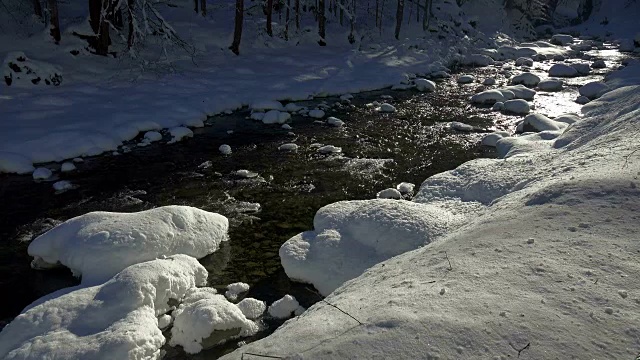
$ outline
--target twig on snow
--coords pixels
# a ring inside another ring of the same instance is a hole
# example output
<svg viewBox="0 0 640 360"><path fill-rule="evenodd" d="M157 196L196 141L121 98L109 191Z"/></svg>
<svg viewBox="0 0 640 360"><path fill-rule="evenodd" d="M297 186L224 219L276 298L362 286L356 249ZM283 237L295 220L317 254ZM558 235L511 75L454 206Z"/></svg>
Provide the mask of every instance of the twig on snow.
<svg viewBox="0 0 640 360"><path fill-rule="evenodd" d="M530 346L530 342L522 348L521 349L517 349L512 343L509 343L509 344L514 350L518 352L518 356L517 357L519 358L521 354L521 352L529 348Z"/></svg>
<svg viewBox="0 0 640 360"><path fill-rule="evenodd" d="M247 355L255 356L264 358L279 359L284 359L284 357L269 355L260 354L256 353L244 352L241 356L241 360L244 360L244 356Z"/></svg>
<svg viewBox="0 0 640 360"><path fill-rule="evenodd" d="M316 291L313 290L309 288L305 287L305 289L319 296L321 301L333 307L351 318L357 322L361 325L363 325L363 323L352 315L341 309L337 306L325 300L323 296Z"/></svg>
<svg viewBox="0 0 640 360"><path fill-rule="evenodd" d="M640 150L640 149L636 149L630 153L625 157L625 161L622 167L624 169L628 164L629 160L633 154L634 154Z"/></svg>
<svg viewBox="0 0 640 360"><path fill-rule="evenodd" d="M446 259L448 262L449 266L448 270L450 271L452 270L452 266L447 254L446 250L445 253L444 251Z"/></svg>

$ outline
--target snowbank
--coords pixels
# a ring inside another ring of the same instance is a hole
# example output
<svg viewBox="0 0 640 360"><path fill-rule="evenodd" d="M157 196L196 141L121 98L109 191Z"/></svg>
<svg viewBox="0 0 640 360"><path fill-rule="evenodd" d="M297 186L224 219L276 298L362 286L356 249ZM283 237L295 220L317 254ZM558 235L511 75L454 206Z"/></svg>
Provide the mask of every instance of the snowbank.
<svg viewBox="0 0 640 360"><path fill-rule="evenodd" d="M228 219L221 215L186 206L166 206L134 213L93 212L70 219L38 237L29 244L28 253L35 258L31 266L38 268L46 268L59 263L71 269L75 276L82 276L83 285L93 285L103 282L130 265L154 259L161 256L184 254L199 258L203 257L217 250L221 242L227 239Z"/></svg>
<svg viewBox="0 0 640 360"><path fill-rule="evenodd" d="M228 355L223 359L239 359L244 351L270 355L324 359L363 358L515 358L519 354L531 358L635 358L640 347L638 328L640 303L637 252L638 215L640 204L638 141L640 134L636 119L640 114L640 81L622 88L613 85L631 78L613 74L606 83L614 89L583 108L585 118L573 124L561 134L539 133L527 136L529 140L513 144L514 155L507 159L477 159L456 169L425 180L416 198L418 205L467 215L465 227L449 227L439 240L376 265L338 288L325 299L359 320L362 324L325 303L318 303L268 337ZM351 216L341 216L340 208L363 206L358 202L328 205L321 214L336 214L330 224L314 225L316 230L289 241L280 252L286 269L294 256L301 263L311 253L322 230L327 235L321 253L334 252L325 261L335 261L338 268L352 269L351 264L371 256L357 249L341 249L344 229L350 229L349 240L355 244L379 238L379 233L398 225L412 230L410 234L394 236L395 242L421 235L428 236L435 219L425 220L415 208L412 219L394 214L386 218L388 204L410 207L410 201L370 202L371 223L356 229ZM320 261L300 266L298 274L321 275ZM640 66L636 66L625 75L640 75Z"/></svg>
<svg viewBox="0 0 640 360"><path fill-rule="evenodd" d="M165 259L146 262L128 267L102 285L77 289L73 288L61 290L42 299L31 305L0 332L0 359L50 359L54 358L77 359L160 359L160 348L166 341L159 327L157 318L171 310L170 300L181 300L190 288L206 285L207 271L196 259L185 255L176 255Z"/></svg>

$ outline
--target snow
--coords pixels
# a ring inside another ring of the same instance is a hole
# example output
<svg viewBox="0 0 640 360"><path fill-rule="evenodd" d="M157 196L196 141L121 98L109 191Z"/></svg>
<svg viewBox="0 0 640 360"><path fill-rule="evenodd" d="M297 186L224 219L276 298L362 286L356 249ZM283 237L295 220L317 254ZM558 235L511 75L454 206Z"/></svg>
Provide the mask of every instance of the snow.
<svg viewBox="0 0 640 360"><path fill-rule="evenodd" d="M225 297L207 289L194 288L187 292L183 301L173 313L174 322L171 331L171 338L169 345L174 346L181 345L187 353L192 354L200 352L203 348L203 342L207 342L208 338L215 335L216 331L228 331L229 335L217 337L207 345L211 346L223 343L233 338L251 336L259 331L259 326L254 322L246 318L240 309L234 304L229 302Z"/></svg>
<svg viewBox="0 0 640 360"><path fill-rule="evenodd" d="M186 138L193 137L193 133L189 128L179 126L181 127L176 127L168 129L169 133L172 135L172 139L167 143L175 143L180 141Z"/></svg>
<svg viewBox="0 0 640 360"><path fill-rule="evenodd" d="M342 127L344 124L345 123L341 120L335 117L328 117L327 120L327 124L333 126L338 127Z"/></svg>
<svg viewBox="0 0 640 360"><path fill-rule="evenodd" d="M247 292L250 288L250 286L246 283L241 282L238 282L227 285L227 289L228 289L225 293L225 297L230 300L232 301L236 300L239 294Z"/></svg>
<svg viewBox="0 0 640 360"><path fill-rule="evenodd" d="M203 257L217 250L221 241L227 240L228 219L221 215L186 206L165 206L149 210L133 213L92 212L68 220L36 238L29 244L28 253L34 257L34 265L59 263L71 269L75 276L82 276L82 284L89 285L101 283L133 264L175 254L184 254L199 258Z"/></svg>
<svg viewBox="0 0 640 360"><path fill-rule="evenodd" d="M562 122L555 121L541 114L530 114L524 118L523 125L526 131L527 127L533 128L536 131L559 130L564 128L568 125L566 123Z"/></svg>
<svg viewBox="0 0 640 360"><path fill-rule="evenodd" d="M70 172L76 170L76 167L73 162L64 162L61 166L60 170L62 171L60 172Z"/></svg>
<svg viewBox="0 0 640 360"><path fill-rule="evenodd" d="M288 276L292 279L313 284L320 293L326 296L347 280L357 277L368 268L381 261L432 242L447 229L458 224L460 219L446 210L410 202L386 199L359 201L344 201L328 205L318 210L314 218L314 231L309 231L298 234L283 244L279 252L282 264Z"/></svg>
<svg viewBox="0 0 640 360"><path fill-rule="evenodd" d="M283 112L276 110L270 110L262 116L260 120L265 124L283 124L291 118L291 115L287 112ZM320 111L322 110L317 110ZM316 116L311 116L314 117Z"/></svg>
<svg viewBox="0 0 640 360"><path fill-rule="evenodd" d="M562 80L558 79L546 79L539 82L537 88L541 91L551 92L554 91L559 91L563 89L564 83Z"/></svg>
<svg viewBox="0 0 640 360"><path fill-rule="evenodd" d="M144 133L144 138L150 142L154 142L162 140L162 134L156 131L148 131Z"/></svg>
<svg viewBox="0 0 640 360"><path fill-rule="evenodd" d="M29 306L0 332L0 357L4 359L45 359L49 358L82 359L154 359L160 357L160 348L166 341L158 326L158 317L171 310L170 300L181 300L190 288L206 285L207 271L197 260L185 255L176 255L166 258L137 264L126 268L103 284L90 287L77 287L64 289L44 297Z"/></svg>
<svg viewBox="0 0 640 360"><path fill-rule="evenodd" d="M253 103L249 106L252 111L261 112L266 112L270 110L284 111L285 109L282 104L278 101L270 100L261 100Z"/></svg>
<svg viewBox="0 0 640 360"><path fill-rule="evenodd" d="M331 145L324 145L326 146L322 146L317 149L317 152L324 154L331 154L340 153L342 152L342 148Z"/></svg>
<svg viewBox="0 0 640 360"><path fill-rule="evenodd" d="M408 194L413 193L415 185L412 183L404 182L402 182L396 186L396 188L400 193L404 194Z"/></svg>
<svg viewBox="0 0 640 360"><path fill-rule="evenodd" d="M52 186L56 192L63 192L74 188L74 186L70 181L66 180L62 180L54 183Z"/></svg>
<svg viewBox="0 0 640 360"><path fill-rule="evenodd" d="M388 188L378 192L376 195L376 198L383 199L394 199L399 200L397 199L402 199L402 195L400 191L398 189L392 188Z"/></svg>
<svg viewBox="0 0 640 360"><path fill-rule="evenodd" d="M314 109L309 111L308 115L313 118L320 119L324 117L325 116L325 112L322 110L318 109Z"/></svg>
<svg viewBox="0 0 640 360"><path fill-rule="evenodd" d="M562 63L559 63L554 65L550 68L548 72L549 76L556 77L573 77L578 75L578 71L573 67Z"/></svg>
<svg viewBox="0 0 640 360"><path fill-rule="evenodd" d="M536 90L530 89L523 85L514 85L512 86L508 86L504 88L498 90L509 100L513 99L508 96L508 93L512 93L514 98L516 99L533 100L536 94Z"/></svg>
<svg viewBox="0 0 640 360"><path fill-rule="evenodd" d="M351 94L344 94L340 96L340 100L343 101L350 101L355 97Z"/></svg>
<svg viewBox="0 0 640 360"><path fill-rule="evenodd" d="M482 139L481 144L486 146L495 147L496 147L497 140L498 141L504 137L510 136L509 135L502 132L496 132L489 134L485 135Z"/></svg>
<svg viewBox="0 0 640 360"><path fill-rule="evenodd" d="M470 54L465 57L462 63L465 65L484 67L494 64L494 61L490 56L482 54Z"/></svg>
<svg viewBox="0 0 640 360"><path fill-rule="evenodd" d="M368 267L356 279L335 271L349 281L335 283L325 300L357 319L361 323L321 301L271 335L222 358L238 359L248 351L288 358L488 358L516 358L519 350L525 358L635 358L640 345L637 333L639 310L637 249L640 157L636 153L640 131L637 124L640 82L615 87L616 81L629 81L628 73L606 79L612 90L583 108L584 118L562 131L538 133L499 140L511 144L507 159L476 159L425 180L416 198L419 203L376 200L369 212L380 218L356 229L352 217L340 210L345 203L332 204L336 220L324 228L314 223L314 231L298 238L296 247L287 242L280 251L288 274L291 270L291 256L295 253L299 262L321 252L334 254L325 258L347 269L371 255L352 248L337 249L346 238L343 228L354 228L348 235L353 242L368 241L393 225L403 229L423 217L410 221L400 216L388 216L386 205L428 207L460 213L463 226L451 226L435 241ZM320 258L298 269L315 278L313 284L322 283L325 267L320 267ZM425 228L418 226L406 236L427 235ZM389 238L393 244L406 237L398 234ZM321 246L312 240L325 233ZM335 266L327 265L325 270L334 272ZM640 74L639 65L630 73Z"/></svg>
<svg viewBox="0 0 640 360"><path fill-rule="evenodd" d="M493 104L497 102L504 102L505 98L502 92L498 90L488 90L476 94L472 96L471 100L473 103L480 104L489 105Z"/></svg>
<svg viewBox="0 0 640 360"><path fill-rule="evenodd" d="M50 178L53 174L51 170L47 168L41 167L34 170L32 176L34 180L45 180Z"/></svg>
<svg viewBox="0 0 640 360"><path fill-rule="evenodd" d="M551 43L554 44L565 46L573 42L574 41L573 36L565 34L554 34L551 39Z"/></svg>
<svg viewBox="0 0 640 360"><path fill-rule="evenodd" d="M240 169L240 170L235 171L235 175L242 178L253 178L258 176L258 174L249 170L244 169Z"/></svg>
<svg viewBox="0 0 640 360"><path fill-rule="evenodd" d="M604 83L599 81L594 81L596 82L591 82L584 85L579 88L579 92L581 96L585 96L591 100L595 99L601 96L606 92L609 91L609 86Z"/></svg>
<svg viewBox="0 0 640 360"><path fill-rule="evenodd" d="M419 78L414 80L417 90L424 92L434 92L436 89L436 84L432 81L425 79Z"/></svg>
<svg viewBox="0 0 640 360"><path fill-rule="evenodd" d="M0 172L23 174L33 173L34 169L32 163L29 159L23 156L17 154L0 151Z"/></svg>
<svg viewBox="0 0 640 360"><path fill-rule="evenodd" d="M457 82L460 84L467 84L472 83L475 81L475 77L472 75L468 75L462 75L459 77L458 78Z"/></svg>
<svg viewBox="0 0 640 360"><path fill-rule="evenodd" d="M391 113L396 111L396 108L392 105L388 103L382 103L379 108L378 111L380 112L387 113Z"/></svg>
<svg viewBox="0 0 640 360"><path fill-rule="evenodd" d="M278 149L282 151L297 151L299 147L297 144L293 143L286 143L279 146Z"/></svg>
<svg viewBox="0 0 640 360"><path fill-rule="evenodd" d="M239 302L237 306L242 312L247 319L254 320L262 316L266 310L266 302L252 298L245 298Z"/></svg>
<svg viewBox="0 0 640 360"><path fill-rule="evenodd" d="M298 309L300 305L296 299L292 296L288 294L281 298L282 299L277 300L269 306L268 311L269 315L275 318L281 319L285 319L291 317L292 313Z"/></svg>
<svg viewBox="0 0 640 360"><path fill-rule="evenodd" d="M518 84L522 84L526 86L535 87L533 86L537 86L541 79L536 75L532 73L526 72L516 76L511 79L511 83L516 85Z"/></svg>
<svg viewBox="0 0 640 360"><path fill-rule="evenodd" d="M291 130L293 128L288 124L284 124L280 127L283 129L287 130Z"/></svg>
<svg viewBox="0 0 640 360"><path fill-rule="evenodd" d="M165 314L158 317L158 328L162 330L163 329L165 329L172 324L173 320L173 318L169 315Z"/></svg>
<svg viewBox="0 0 640 360"><path fill-rule="evenodd" d="M524 100L520 99L515 99L513 100L509 100L505 102L504 103L504 111L508 113L519 114L528 114L530 111L530 106L528 102Z"/></svg>
<svg viewBox="0 0 640 360"><path fill-rule="evenodd" d="M221 154L226 155L230 155L232 152L232 147L227 144L221 144L218 149Z"/></svg>

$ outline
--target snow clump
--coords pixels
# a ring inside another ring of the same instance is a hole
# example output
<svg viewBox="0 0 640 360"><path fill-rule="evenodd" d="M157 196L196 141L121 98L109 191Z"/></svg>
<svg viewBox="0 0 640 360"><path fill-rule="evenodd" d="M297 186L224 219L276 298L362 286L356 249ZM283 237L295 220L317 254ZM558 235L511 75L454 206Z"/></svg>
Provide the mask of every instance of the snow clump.
<svg viewBox="0 0 640 360"><path fill-rule="evenodd" d="M34 180L45 180L50 178L53 174L51 170L47 168L41 167L42 168L38 168L33 171L32 176Z"/></svg>
<svg viewBox="0 0 640 360"><path fill-rule="evenodd" d="M387 113L391 113L396 111L396 108L392 105L387 103L383 103L379 106L378 111L380 112Z"/></svg>
<svg viewBox="0 0 640 360"><path fill-rule="evenodd" d="M344 123L342 120L335 117L331 117L327 118L327 124L333 126L337 127L341 127L345 124Z"/></svg>
<svg viewBox="0 0 640 360"><path fill-rule="evenodd" d="M276 301L269 306L268 311L269 315L275 318L281 319L285 319L290 317L300 306L297 300L292 296L288 294Z"/></svg>
<svg viewBox="0 0 640 360"><path fill-rule="evenodd" d="M536 75L532 73L526 72L521 74L520 74L512 78L511 82L515 85L520 84L527 86L531 86L531 87L535 86L539 83L541 79Z"/></svg>
<svg viewBox="0 0 640 360"><path fill-rule="evenodd" d="M402 199L402 195L399 190L392 188L388 188L381 191L376 194L376 197L380 199L395 199L397 200Z"/></svg>
<svg viewBox="0 0 640 360"><path fill-rule="evenodd" d="M74 186L70 181L66 180L56 181L52 186L56 192L63 192L74 188Z"/></svg>
<svg viewBox="0 0 640 360"><path fill-rule="evenodd" d="M433 92L436 90L436 86L435 82L425 79L420 78L414 80L417 90L418 90L422 92Z"/></svg>
<svg viewBox="0 0 640 360"><path fill-rule="evenodd" d="M317 109L313 109L308 112L308 115L313 118L320 119L324 117L325 116L325 112L323 110Z"/></svg>
<svg viewBox="0 0 640 360"><path fill-rule="evenodd" d="M172 135L172 139L167 143L170 144L175 143L180 141L188 137L193 137L193 132L189 128L180 126L178 127L171 128L167 131Z"/></svg>
<svg viewBox="0 0 640 360"><path fill-rule="evenodd" d="M250 288L250 286L246 283L241 282L238 282L227 285L227 289L228 289L225 293L225 297L230 300L232 301L236 300L239 294L247 292Z"/></svg>
<svg viewBox="0 0 640 360"><path fill-rule="evenodd" d="M226 144L221 144L218 149L220 153L221 153L224 155L230 155L232 152L231 146L230 146Z"/></svg>
<svg viewBox="0 0 640 360"><path fill-rule="evenodd" d="M240 309L247 319L255 320L256 319L263 315L266 310L266 305L264 301L259 300L252 298L245 298L238 303L237 306Z"/></svg>
<svg viewBox="0 0 640 360"><path fill-rule="evenodd" d="M297 144L293 143L286 143L281 145L277 148L281 151L297 151L299 147Z"/></svg>
<svg viewBox="0 0 640 360"><path fill-rule="evenodd" d="M72 163L74 162L64 162L61 166L61 172L70 172L76 170L76 166Z"/></svg>

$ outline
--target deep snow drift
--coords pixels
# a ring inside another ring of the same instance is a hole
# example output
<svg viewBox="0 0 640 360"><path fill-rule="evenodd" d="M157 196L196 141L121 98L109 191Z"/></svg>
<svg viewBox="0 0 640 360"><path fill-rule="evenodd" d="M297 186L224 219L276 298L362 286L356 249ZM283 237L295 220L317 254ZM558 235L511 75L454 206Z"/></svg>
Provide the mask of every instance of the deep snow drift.
<svg viewBox="0 0 640 360"><path fill-rule="evenodd" d="M583 108L584 118L561 130L497 139L497 146L505 148L502 159L478 159L424 181L413 202L395 201L395 212L405 212L425 222L407 221L405 216L385 218L389 200L369 202L370 207L358 221L344 209L357 208L361 202L338 203L323 208L316 217L315 230L290 239L280 250L286 270L322 289L338 286L323 275L338 265L352 271L378 247L406 246L408 238L424 239L411 244L417 248L376 265L332 292L326 300L359 320L362 324L326 303L317 303L294 321L288 321L272 335L224 357L239 359L244 352L295 358L513 358L517 356L535 358L634 358L640 349L640 289L637 234L640 221L640 160L638 156L640 129L640 64L636 62L608 77L606 81L611 90ZM462 218L457 228L451 228L436 241L425 245L423 240L431 239L433 220L421 214L419 208L446 211ZM378 237L380 230L397 227L412 233L412 237L388 230ZM323 253L340 261L322 263ZM348 248L343 244L359 244Z"/></svg>

